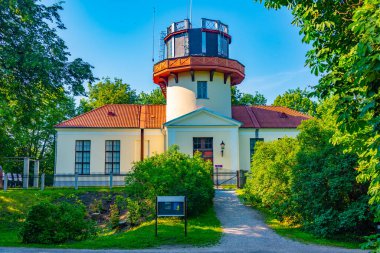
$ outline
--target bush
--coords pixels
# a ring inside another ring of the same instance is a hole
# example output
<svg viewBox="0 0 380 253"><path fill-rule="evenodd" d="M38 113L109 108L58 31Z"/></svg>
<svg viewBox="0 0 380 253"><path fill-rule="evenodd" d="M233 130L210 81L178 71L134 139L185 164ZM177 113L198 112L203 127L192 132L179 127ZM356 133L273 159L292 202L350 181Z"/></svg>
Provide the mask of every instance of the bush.
<svg viewBox="0 0 380 253"><path fill-rule="evenodd" d="M128 210L127 217L127 222L133 226L137 224L138 222L138 221L142 215L141 211L140 213L140 208L138 202L133 200L129 198L127 200L127 206Z"/></svg>
<svg viewBox="0 0 380 253"><path fill-rule="evenodd" d="M126 198L120 195L117 195L115 199L115 203L119 211L119 213L126 209L127 207L127 203Z"/></svg>
<svg viewBox="0 0 380 253"><path fill-rule="evenodd" d="M355 168L357 164L357 157L353 154L343 152L343 147L334 145L330 142L335 130L334 126L330 126L323 121L314 119L302 122L299 128L300 132L296 139L285 138L269 143L257 143L251 169L245 188L245 192L249 200L266 208L281 220L286 219L302 226L306 230L321 237L333 237L339 234L362 235L367 234L374 229L373 222L373 213L370 209L368 203L369 198L367 194L368 186L357 183L356 178L358 174Z"/></svg>
<svg viewBox="0 0 380 253"><path fill-rule="evenodd" d="M115 228L119 226L120 219L119 210L118 206L116 204L112 204L111 206L110 204L110 223L112 228Z"/></svg>
<svg viewBox="0 0 380 253"><path fill-rule="evenodd" d="M369 198L367 194L368 186L357 183L356 178L358 174L355 168L357 165L357 157L353 154L343 152L343 147L339 145L333 145L330 141L334 133L334 129L327 126L322 120L309 120L302 123L299 128L300 132L297 138L300 144L300 150L297 155L297 164L293 167L294 180L292 188L294 202L296 211L300 214L300 223L304 224L306 229L317 235L324 237L330 237L338 233L359 234L367 233L374 227L371 221L373 217L368 204Z"/></svg>
<svg viewBox="0 0 380 253"><path fill-rule="evenodd" d="M213 183L211 177L212 168L211 163L204 161L199 154L195 154L193 158L186 154L180 153L177 146L173 146L165 153L153 156L135 164L132 172L126 178L126 187L129 195L140 203L146 199L151 203L150 209L154 210L155 197L158 195L185 195L188 200L188 209L189 215L196 215L207 210L212 205L212 201L214 194Z"/></svg>
<svg viewBox="0 0 380 253"><path fill-rule="evenodd" d="M293 214L290 206L292 181L293 179L292 169L296 163L296 155L299 148L297 140L290 138L285 138L272 142L258 142L255 147L255 151L251 167L245 187L245 191L250 201L267 208L280 219L293 217Z"/></svg>
<svg viewBox="0 0 380 253"><path fill-rule="evenodd" d="M71 240L82 240L90 237L95 234L95 228L94 223L86 219L85 206L76 204L76 205L65 202L55 204L43 202L33 206L31 208L27 215L26 219L22 226L20 233L23 243L40 243L44 244L61 243Z"/></svg>

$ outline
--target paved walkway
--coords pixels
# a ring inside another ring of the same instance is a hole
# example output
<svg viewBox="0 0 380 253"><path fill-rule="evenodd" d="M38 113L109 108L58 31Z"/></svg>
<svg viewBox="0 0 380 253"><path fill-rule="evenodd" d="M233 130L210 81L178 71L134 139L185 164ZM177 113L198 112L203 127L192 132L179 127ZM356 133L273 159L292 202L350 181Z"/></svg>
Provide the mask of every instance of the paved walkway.
<svg viewBox="0 0 380 253"><path fill-rule="evenodd" d="M223 252L281 253L344 253L342 252L353 253L355 252L362 253L367 251L342 249L342 248L329 247L303 244L295 241L283 238L278 235L265 225L259 213L249 207L242 205L233 191L216 191L215 201L214 199L216 213L222 224L224 234L219 244L215 246L204 248L182 247L162 247L157 249L137 250L82 250L74 249L70 250L56 249L35 249L29 248L25 249L19 248L0 248L0 253L17 253L21 252L36 253L89 253L110 252L114 253L135 252L144 252L148 253L159 252L168 252L172 253L177 252L189 253L204 252L212 253Z"/></svg>

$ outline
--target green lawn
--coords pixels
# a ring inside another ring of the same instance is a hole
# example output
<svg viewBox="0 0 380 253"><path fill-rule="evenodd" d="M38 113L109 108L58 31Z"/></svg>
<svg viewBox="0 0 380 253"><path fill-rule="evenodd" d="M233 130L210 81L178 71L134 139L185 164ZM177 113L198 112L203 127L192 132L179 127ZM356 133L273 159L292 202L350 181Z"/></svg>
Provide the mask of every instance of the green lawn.
<svg viewBox="0 0 380 253"><path fill-rule="evenodd" d="M307 243L311 243L320 245L341 247L346 248L358 249L363 241L356 241L353 239L349 239L346 237L340 239L342 240L336 240L320 238L310 233L304 231L298 226L294 226L289 224L285 222L281 222L278 220L264 208L256 207L255 205L254 209L258 210L262 215L266 224L278 234L282 236L302 242ZM240 189L236 191L241 201L244 202L244 190Z"/></svg>
<svg viewBox="0 0 380 253"><path fill-rule="evenodd" d="M188 219L188 236L184 237L184 221L179 219L167 218L163 219L159 219L158 234L157 239L154 233L155 229L155 225L154 221L144 223L137 227L130 230L122 231L118 231L107 229L103 229L101 233L96 238L79 242L73 242L57 245L42 245L38 244L28 245L22 244L17 235L20 222L27 211L29 206L43 200L48 201L52 201L71 194L75 195L90 192L110 192L108 188L83 188L76 191L73 189L48 189L44 191L34 190L12 190L0 193L0 246L38 247L77 248L99 249L108 248L113 248L128 249L153 247L163 245L172 245L177 244L188 245L205 246L217 243L220 240L222 233L221 225L212 208L200 216ZM124 188L114 188L112 192L122 192Z"/></svg>

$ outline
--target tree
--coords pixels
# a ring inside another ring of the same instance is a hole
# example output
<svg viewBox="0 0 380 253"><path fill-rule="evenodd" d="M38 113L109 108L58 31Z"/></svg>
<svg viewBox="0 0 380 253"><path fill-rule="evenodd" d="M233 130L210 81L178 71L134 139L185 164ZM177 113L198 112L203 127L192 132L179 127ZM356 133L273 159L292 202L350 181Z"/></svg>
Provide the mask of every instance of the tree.
<svg viewBox="0 0 380 253"><path fill-rule="evenodd" d="M380 19L380 0L318 1L265 0L265 7L278 9L285 6L292 10L293 18L293 23L301 28L300 32L303 36L302 42L312 43L312 49L306 54L306 64L314 74L324 73L315 89L314 94L323 99L332 96L337 96L337 102L334 109L342 135L335 139L335 143L344 143L347 150L356 152L359 158L359 173L358 180L362 182L370 181L369 193L371 197L370 201L377 209L378 218L380 219L380 201L380 153L377 149L380 145L380 87L379 83L380 77L380 27L378 23ZM348 141L355 138L354 142Z"/></svg>
<svg viewBox="0 0 380 253"><path fill-rule="evenodd" d="M286 138L270 142L260 143L256 146L252 164L245 188L246 198L255 205L264 207L281 220L286 220L302 226L302 228L319 236L333 238L336 234L359 235L366 235L374 230L373 215L368 206L367 184L361 184L356 181L357 172L355 168L357 164L357 156L353 153L343 152L343 145L333 145L330 140L337 129L333 121L324 121L331 118L327 116L322 119L314 119L303 121L299 127L300 132L296 139Z"/></svg>
<svg viewBox="0 0 380 253"><path fill-rule="evenodd" d="M145 104L143 105L154 104L166 104L166 99L162 93L163 92L159 89L161 88L156 88L149 93L141 92L138 96L138 100L139 104Z"/></svg>
<svg viewBox="0 0 380 253"><path fill-rule="evenodd" d="M267 103L267 99L261 94L256 91L255 94L255 95L240 92L236 86L232 86L231 89L231 101L232 105L264 105Z"/></svg>
<svg viewBox="0 0 380 253"><path fill-rule="evenodd" d="M297 162L293 169L293 183L292 188L295 211L299 214L299 222L304 225L306 229L317 235L325 237L331 237L339 233L354 234L364 235L374 230L373 221L373 214L369 211L367 190L368 188L366 184L361 184L356 182L356 177L358 173L355 169L357 165L357 157L354 153L344 152L343 145L333 145L330 141L336 129L334 122L327 122L323 119L313 119L302 122L299 128L300 132L297 137L300 147L297 157Z"/></svg>
<svg viewBox="0 0 380 253"><path fill-rule="evenodd" d="M83 81L95 81L91 71L92 66L80 59L75 59L71 62L67 60L70 55L64 42L57 34L57 29L65 29L64 25L61 21L58 11L62 10L62 6L58 3L51 6L46 6L34 0L29 0L11 1L7 0L0 2L0 32L1 36L0 51L0 81L2 89L10 90L17 95L18 98L27 99L32 93L40 91L34 86L39 83L51 92L56 92L61 88L65 87L75 94L84 94L84 89L82 85Z"/></svg>
<svg viewBox="0 0 380 253"><path fill-rule="evenodd" d="M32 156L39 159L44 158L42 166L43 171L45 164L52 172L54 155L54 125L72 115L74 105L72 95L84 94L84 89L82 85L85 82L92 82L96 79L92 76L91 65L81 59L67 60L70 55L64 42L57 34L57 29L65 29L58 12L63 9L60 3L49 6L40 3L34 0L26 0L12 1L6 0L0 2L0 35L1 39L0 46L0 120L1 128L0 133L1 145L0 158L6 156Z"/></svg>
<svg viewBox="0 0 380 253"><path fill-rule="evenodd" d="M95 84L88 84L89 93L88 91L89 97L88 99L82 99L76 113L83 113L88 111L102 106L108 104L134 104L138 102L138 97L135 90L131 89L129 84L123 83L122 79L115 78L112 82L110 78L103 78L101 81Z"/></svg>
<svg viewBox="0 0 380 253"><path fill-rule="evenodd" d="M278 95L274 101L273 105L278 106L284 106L295 110L301 112L306 113L310 115L314 115L317 104L309 98L310 94L306 90L302 90L299 88L295 89L290 89L286 91L283 95Z"/></svg>

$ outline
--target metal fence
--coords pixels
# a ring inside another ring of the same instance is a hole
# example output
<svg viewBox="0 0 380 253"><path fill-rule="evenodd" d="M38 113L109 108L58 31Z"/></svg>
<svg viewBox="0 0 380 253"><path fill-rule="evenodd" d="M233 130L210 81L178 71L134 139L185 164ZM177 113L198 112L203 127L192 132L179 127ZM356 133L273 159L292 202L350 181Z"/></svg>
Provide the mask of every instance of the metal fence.
<svg viewBox="0 0 380 253"><path fill-rule="evenodd" d="M53 187L74 187L79 188L77 187L92 186L121 186L125 185L125 178L128 174L91 174L87 175L71 174L55 174L53 180Z"/></svg>
<svg viewBox="0 0 380 253"><path fill-rule="evenodd" d="M125 186L125 178L128 174L92 174L88 175L70 174L47 174L43 173L34 175L33 174L25 175L17 173L0 173L0 188L4 189L5 191L11 188L21 188L25 189L32 188L38 188L42 190L47 186L54 187L73 187L77 189L81 187L100 186L105 186L111 188L115 186Z"/></svg>
<svg viewBox="0 0 380 253"><path fill-rule="evenodd" d="M213 175L213 180L214 184L217 188L225 186L234 186L237 188L243 188L245 184L246 180L246 175L247 171L243 170L231 171L226 171L214 170Z"/></svg>

